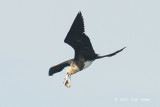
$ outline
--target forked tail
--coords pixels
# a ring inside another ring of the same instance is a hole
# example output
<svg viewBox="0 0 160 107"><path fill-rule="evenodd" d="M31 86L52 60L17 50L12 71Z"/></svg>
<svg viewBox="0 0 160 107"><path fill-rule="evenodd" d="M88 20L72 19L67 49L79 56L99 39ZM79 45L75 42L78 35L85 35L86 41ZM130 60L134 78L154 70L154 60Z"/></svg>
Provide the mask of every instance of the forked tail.
<svg viewBox="0 0 160 107"><path fill-rule="evenodd" d="M97 59L105 57L111 57L122 51L122 50L126 48L126 47L123 48L113 53L107 55L101 56L97 56L96 60Z"/></svg>

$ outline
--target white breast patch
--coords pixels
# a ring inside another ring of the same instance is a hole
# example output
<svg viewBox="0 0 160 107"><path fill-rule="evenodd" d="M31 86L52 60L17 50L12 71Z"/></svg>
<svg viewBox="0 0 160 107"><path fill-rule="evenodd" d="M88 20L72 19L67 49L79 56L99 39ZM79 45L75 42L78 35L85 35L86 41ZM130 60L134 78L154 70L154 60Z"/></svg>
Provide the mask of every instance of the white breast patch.
<svg viewBox="0 0 160 107"><path fill-rule="evenodd" d="M91 65L93 61L86 61L84 64L84 68L82 69L84 69Z"/></svg>

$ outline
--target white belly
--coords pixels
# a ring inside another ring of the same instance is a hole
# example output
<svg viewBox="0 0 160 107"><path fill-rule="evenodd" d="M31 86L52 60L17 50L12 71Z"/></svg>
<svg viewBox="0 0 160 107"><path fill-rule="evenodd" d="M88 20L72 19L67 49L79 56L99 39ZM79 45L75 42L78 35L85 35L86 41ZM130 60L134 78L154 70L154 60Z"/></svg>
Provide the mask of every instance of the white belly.
<svg viewBox="0 0 160 107"><path fill-rule="evenodd" d="M91 65L93 61L86 61L84 64L84 68L82 69L84 69Z"/></svg>

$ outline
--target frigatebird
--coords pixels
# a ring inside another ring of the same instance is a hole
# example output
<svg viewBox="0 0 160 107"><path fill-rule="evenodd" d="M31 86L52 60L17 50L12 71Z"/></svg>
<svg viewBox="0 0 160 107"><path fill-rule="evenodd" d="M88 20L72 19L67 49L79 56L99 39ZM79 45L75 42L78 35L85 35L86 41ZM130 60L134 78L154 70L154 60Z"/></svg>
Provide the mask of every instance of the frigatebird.
<svg viewBox="0 0 160 107"><path fill-rule="evenodd" d="M105 57L109 57L113 56L122 51L125 47L113 53L107 55L101 56L95 53L94 49L93 48L89 38L84 32L85 32L84 27L83 17L81 13L82 12L79 12L76 17L64 41L64 42L71 46L75 51L75 54L74 59L71 59L63 62L57 65L53 66L49 69L49 76L51 76L56 73L62 71L65 67L70 66L66 71L65 73L66 77L63 82L65 86L69 88L71 85L71 75L77 73L77 72L82 70L86 68L91 65L94 60Z"/></svg>

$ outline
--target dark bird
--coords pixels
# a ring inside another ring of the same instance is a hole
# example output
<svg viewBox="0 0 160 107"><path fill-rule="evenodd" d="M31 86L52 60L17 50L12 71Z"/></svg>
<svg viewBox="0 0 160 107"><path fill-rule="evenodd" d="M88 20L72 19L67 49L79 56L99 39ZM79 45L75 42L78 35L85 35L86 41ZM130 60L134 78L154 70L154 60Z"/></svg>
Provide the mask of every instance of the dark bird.
<svg viewBox="0 0 160 107"><path fill-rule="evenodd" d="M64 81L64 85L67 87L70 87L70 83L71 75L77 73L77 72L82 70L86 68L91 65L94 60L105 57L109 57L113 56L122 51L125 47L113 53L107 55L101 56L100 56L97 54L95 52L93 48L89 38L84 32L84 25L83 18L81 12L79 12L76 17L64 41L64 42L71 46L75 51L75 54L74 59L71 59L54 66L52 66L49 70L49 76L51 76L56 73L59 72L65 68L65 67L70 66L66 71L66 73L65 71L66 77Z"/></svg>

